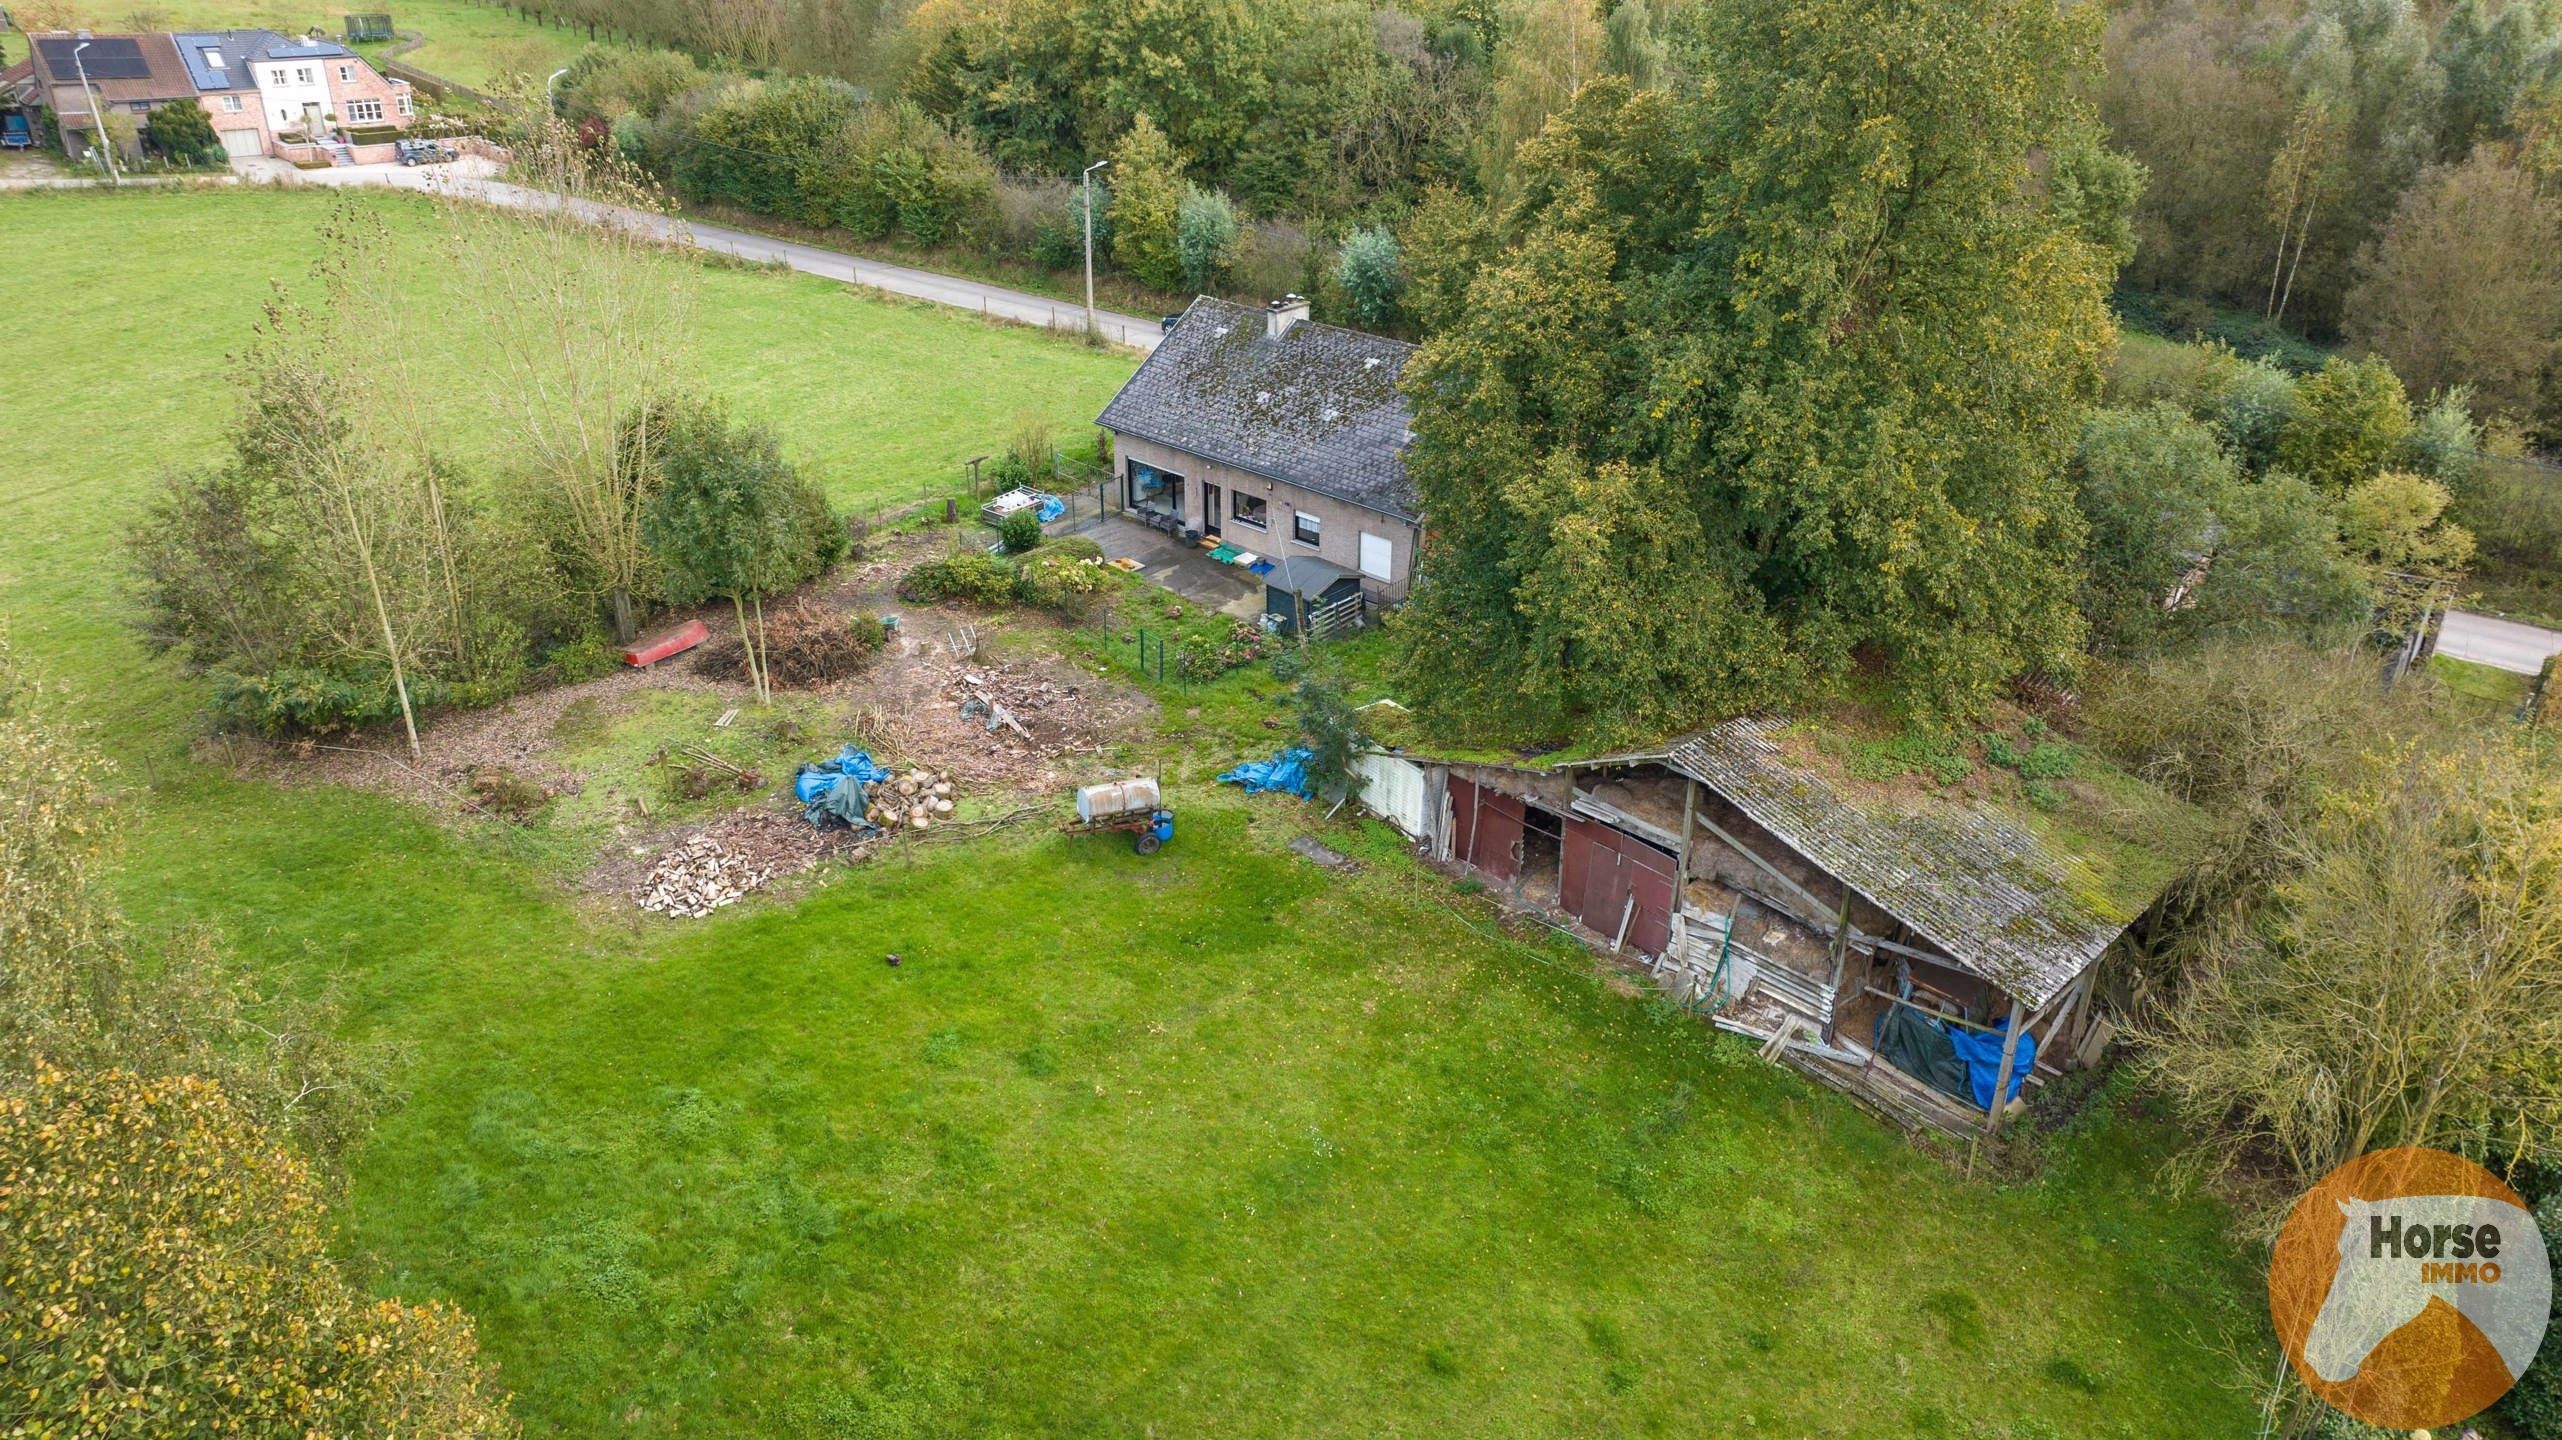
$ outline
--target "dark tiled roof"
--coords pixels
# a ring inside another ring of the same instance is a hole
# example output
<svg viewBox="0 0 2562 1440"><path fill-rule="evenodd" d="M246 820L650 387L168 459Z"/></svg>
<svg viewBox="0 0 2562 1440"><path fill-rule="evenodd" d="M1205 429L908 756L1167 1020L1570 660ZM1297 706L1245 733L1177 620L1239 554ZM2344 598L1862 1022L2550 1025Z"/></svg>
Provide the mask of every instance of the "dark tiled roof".
<svg viewBox="0 0 2562 1440"><path fill-rule="evenodd" d="M1413 347L1396 340L1303 320L1277 341L1267 337L1266 311L1202 296L1198 298L1101 414L1099 425L1409 520L1419 515L1401 452L1410 439L1410 413L1396 385Z"/></svg>
<svg viewBox="0 0 2562 1440"><path fill-rule="evenodd" d="M113 44L120 59L129 56L133 63L119 63L109 77L91 71L90 84L102 104L193 98L197 92L171 38L165 32L127 35L98 35L91 38L91 45ZM96 52L75 63L74 51L84 42L77 36L44 35L36 37L31 53L37 77L50 86L78 86L81 64L96 57ZM63 124L84 129L88 122L86 115L64 114Z"/></svg>
<svg viewBox="0 0 2562 1440"><path fill-rule="evenodd" d="M256 83L250 67L254 62L362 58L345 45L326 39L286 36L269 29L245 29L216 32L175 32L170 37L198 91L209 93L255 90ZM212 65L204 53L209 49L218 51L224 57L221 66Z"/></svg>
<svg viewBox="0 0 2562 1440"><path fill-rule="evenodd" d="M2165 888L2174 870L2093 835L2068 836L2051 826L1983 804L1933 798L1866 799L1784 750L1786 722L1743 717L1671 745L1661 758L1672 768L1695 777L1787 844L1926 937L1971 973L1995 983L2033 1008L2043 1004L2088 967ZM2165 848L2177 848L2182 827L2168 814L2154 839Z"/></svg>

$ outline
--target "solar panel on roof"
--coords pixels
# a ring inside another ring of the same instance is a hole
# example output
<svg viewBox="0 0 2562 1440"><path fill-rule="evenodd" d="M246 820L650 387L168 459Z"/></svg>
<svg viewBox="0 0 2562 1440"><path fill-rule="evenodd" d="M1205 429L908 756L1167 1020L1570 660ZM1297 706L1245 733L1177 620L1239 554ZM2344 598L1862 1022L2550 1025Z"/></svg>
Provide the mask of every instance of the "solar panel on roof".
<svg viewBox="0 0 2562 1440"><path fill-rule="evenodd" d="M49 69L59 75L85 72L91 81L145 79L149 77L149 68L137 42L129 38L113 38L82 41L70 38L48 38L36 42L43 51ZM75 62L74 51L80 51Z"/></svg>

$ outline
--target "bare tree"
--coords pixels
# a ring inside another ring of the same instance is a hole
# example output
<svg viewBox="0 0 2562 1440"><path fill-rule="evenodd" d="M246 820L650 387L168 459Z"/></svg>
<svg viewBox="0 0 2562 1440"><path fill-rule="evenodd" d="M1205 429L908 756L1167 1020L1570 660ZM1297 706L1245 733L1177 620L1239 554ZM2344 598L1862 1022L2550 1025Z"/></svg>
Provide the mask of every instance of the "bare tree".
<svg viewBox="0 0 2562 1440"><path fill-rule="evenodd" d="M2437 756L2402 746L2369 758L2362 773L2287 826L2281 849L2288 871L2262 909L2217 926L2202 960L2163 1012L2143 1027L2153 1076L2188 1118L2229 1152L2263 1151L2307 1177L2381 1145L2432 1145L2476 1153L2550 1154L2562 1105L2562 955L2562 776L2526 744L2503 741Z"/></svg>
<svg viewBox="0 0 2562 1440"><path fill-rule="evenodd" d="M560 542L571 552L585 597L605 609L621 641L636 636L654 565L639 531L652 469L645 451L616 443L624 421L680 386L694 296L694 269L661 252L682 231L656 189L611 155L588 151L565 124L546 122L517 152L517 180L547 193L551 203L530 211L495 209L458 197L444 206L452 252L467 282L457 297L494 351L483 371L491 412L509 433L506 447L551 505Z"/></svg>

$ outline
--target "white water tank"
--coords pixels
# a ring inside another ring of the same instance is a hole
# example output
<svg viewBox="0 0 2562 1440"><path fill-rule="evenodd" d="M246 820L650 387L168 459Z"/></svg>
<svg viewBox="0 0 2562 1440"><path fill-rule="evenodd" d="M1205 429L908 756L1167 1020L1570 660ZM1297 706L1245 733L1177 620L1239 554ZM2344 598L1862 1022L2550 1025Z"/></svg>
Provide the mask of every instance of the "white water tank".
<svg viewBox="0 0 2562 1440"><path fill-rule="evenodd" d="M1152 812L1159 807L1159 793L1156 781L1149 778L1135 778L1081 787L1076 793L1076 810L1080 822L1091 823Z"/></svg>

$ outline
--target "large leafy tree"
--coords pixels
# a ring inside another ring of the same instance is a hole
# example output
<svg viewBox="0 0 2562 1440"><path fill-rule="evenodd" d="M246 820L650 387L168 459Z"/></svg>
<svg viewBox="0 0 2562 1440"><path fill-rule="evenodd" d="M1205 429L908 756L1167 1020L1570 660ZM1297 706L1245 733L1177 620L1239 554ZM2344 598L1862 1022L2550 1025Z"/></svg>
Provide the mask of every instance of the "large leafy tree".
<svg viewBox="0 0 2562 1440"><path fill-rule="evenodd" d="M9 1383L0 1397L0 1429L14 1435L154 1438L183 1435L355 1436L449 1440L518 1434L490 1372L478 1363L471 1321L448 1305L366 1300L328 1258L326 1212L309 1169L232 1104L216 1082L194 1077L147 1079L129 1071L67 1072L39 1063L29 1084L0 1096L0 1334L6 1334Z"/></svg>
<svg viewBox="0 0 2562 1440"><path fill-rule="evenodd" d="M624 448L648 453L656 478L641 530L658 564L666 599L682 606L721 596L731 600L758 700L771 703L771 679L766 666L762 599L812 577L843 552L843 533L821 493L783 458L773 432L761 426L734 426L720 407L673 401L650 409L625 426Z"/></svg>
<svg viewBox="0 0 2562 1440"><path fill-rule="evenodd" d="M2024 669L2071 670L2083 636L2071 599L2081 528L2064 472L2083 405L2094 395L2113 332L2102 301L2122 227L2080 191L2068 216L2042 180L2042 156L2087 141L2091 119L2076 90L2093 62L2092 15L2032 0L1995 3L1742 0L1700 18L1701 87L1676 97L1596 80L1518 157L1518 196L1494 222L1498 245L1469 278L1430 274L1445 257L1411 250L1425 322L1441 328L1408 369L1418 437L1408 460L1431 518L1404 672L1431 723L1533 734L1654 732L1789 697L1873 657L1902 701L1926 717L1968 714Z"/></svg>

